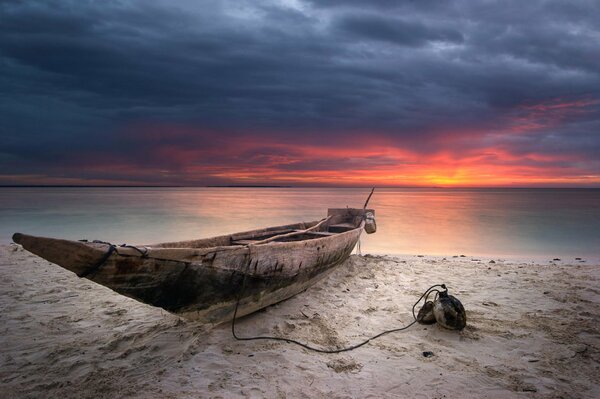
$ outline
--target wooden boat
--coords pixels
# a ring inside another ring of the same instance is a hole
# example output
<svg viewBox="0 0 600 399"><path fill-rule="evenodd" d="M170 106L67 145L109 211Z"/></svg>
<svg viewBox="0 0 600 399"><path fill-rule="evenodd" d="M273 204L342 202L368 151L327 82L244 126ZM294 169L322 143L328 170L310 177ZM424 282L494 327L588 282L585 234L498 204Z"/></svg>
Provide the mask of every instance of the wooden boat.
<svg viewBox="0 0 600 399"><path fill-rule="evenodd" d="M31 236L19 233L13 234L13 240L29 251L51 262L124 295L190 319L213 323L231 320L236 304L239 300L237 315L242 316L291 297L304 290L325 276L348 257L357 243L366 223L372 227L374 211L369 209L328 209L328 217L322 220L267 228L205 239L140 246L116 246L109 243L78 241Z"/></svg>

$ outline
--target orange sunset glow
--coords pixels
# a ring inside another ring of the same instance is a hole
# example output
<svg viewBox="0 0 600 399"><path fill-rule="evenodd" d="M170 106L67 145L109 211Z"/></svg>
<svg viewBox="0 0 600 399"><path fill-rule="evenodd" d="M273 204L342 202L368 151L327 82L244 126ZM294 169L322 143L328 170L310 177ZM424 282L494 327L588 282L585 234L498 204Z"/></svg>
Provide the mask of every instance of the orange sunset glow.
<svg viewBox="0 0 600 399"><path fill-rule="evenodd" d="M405 28L403 20L377 20L365 10L364 20L353 14L332 14L320 9L321 19L304 19L302 34L288 32L292 25L258 12L254 24L234 23L235 29L224 21L218 28L202 33L204 16L188 9L195 19L184 25L176 19L158 35L157 27L138 20L100 37L90 32L56 32L50 23L48 36L56 39L56 50L44 55L38 50L38 32L0 43L0 54L4 55L9 97L2 120L3 142L0 151L0 185L105 185L198 186L217 185L508 187L600 187L600 83L591 51L586 46L596 39L584 30L570 30L560 33L560 46L548 52L544 44L557 42L523 33L502 30L489 20L490 33L469 19L440 27L435 21ZM9 13L16 27L29 19L16 8ZM148 32L133 40L126 32ZM281 34L264 35L263 26ZM180 31L197 27L180 37Z"/></svg>
<svg viewBox="0 0 600 399"><path fill-rule="evenodd" d="M123 132L123 152L99 156L73 156L73 165L85 165L85 171L97 177L87 178L46 176L42 174L16 175L25 184L115 184L142 185L150 180L159 184L190 185L205 184L250 185L417 186L464 187L523 187L600 186L600 175L596 168L598 161L566 148L548 150L528 144L542 141L551 145L551 136L547 132L565 125L577 123L579 119L595 110L600 101L586 99L572 102L556 101L522 106L508 112L489 126L470 127L463 130L435 128L421 134L428 138L424 146L416 136L400 137L388 132L364 132L338 133L339 140L323 140L318 134L281 136L273 133L240 133L230 136L221 132L200 130L179 125L150 126L142 123ZM13 181L16 176L3 175L4 182ZM100 178L104 174L113 178Z"/></svg>

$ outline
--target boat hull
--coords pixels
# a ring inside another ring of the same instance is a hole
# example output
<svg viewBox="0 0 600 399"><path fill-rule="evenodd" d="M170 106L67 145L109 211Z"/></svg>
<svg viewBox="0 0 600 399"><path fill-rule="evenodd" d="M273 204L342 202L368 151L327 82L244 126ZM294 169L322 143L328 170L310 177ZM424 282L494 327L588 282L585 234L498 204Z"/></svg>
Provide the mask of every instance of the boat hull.
<svg viewBox="0 0 600 399"><path fill-rule="evenodd" d="M325 238L305 242L302 249L303 257L289 251L287 243L278 243L268 248L253 248L248 256L237 260L242 267L240 271L231 271L216 278L201 279L207 285L214 284L212 292L204 290L195 293L200 296L189 306L180 307L176 312L187 318L216 323L231 320L237 302L239 297L238 316L247 315L267 306L277 303L298 294L325 277L349 257L360 236L360 230L345 233L336 240ZM269 273L259 273L261 268L270 269ZM249 269L246 273L243 268Z"/></svg>
<svg viewBox="0 0 600 399"><path fill-rule="evenodd" d="M248 245L199 248L145 247L143 251L128 247L116 247L113 252L109 243L86 243L16 234L12 239L31 252L121 294L193 320L217 324L231 319L239 299L238 316L247 315L262 308L289 298L305 290L317 281L328 275L333 269L347 259L358 241L363 228L363 223L357 228L330 236L299 241L273 242L262 245ZM99 268L92 267L100 261Z"/></svg>

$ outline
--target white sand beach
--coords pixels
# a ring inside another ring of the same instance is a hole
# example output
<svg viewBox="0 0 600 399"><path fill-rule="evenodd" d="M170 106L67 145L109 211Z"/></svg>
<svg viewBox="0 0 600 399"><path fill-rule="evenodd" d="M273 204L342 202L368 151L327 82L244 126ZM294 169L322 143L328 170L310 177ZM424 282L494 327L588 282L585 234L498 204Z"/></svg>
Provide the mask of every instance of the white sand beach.
<svg viewBox="0 0 600 399"><path fill-rule="evenodd" d="M317 354L287 343L264 341L239 342L232 337L229 324L210 328L129 299L32 255L16 245L0 247L0 390L4 398L238 398L393 398L595 398L600 397L600 264L570 259L540 264L469 257L389 256L353 256L325 280L293 298L238 321L239 336L270 334L295 338L310 344L329 348L356 343L383 330L412 322L411 306L425 289L434 283L446 283L451 293L461 300L467 311L467 328L461 332L445 330L440 327L416 325L405 331L386 335L354 351L340 354ZM423 351L432 351L433 357L423 357Z"/></svg>

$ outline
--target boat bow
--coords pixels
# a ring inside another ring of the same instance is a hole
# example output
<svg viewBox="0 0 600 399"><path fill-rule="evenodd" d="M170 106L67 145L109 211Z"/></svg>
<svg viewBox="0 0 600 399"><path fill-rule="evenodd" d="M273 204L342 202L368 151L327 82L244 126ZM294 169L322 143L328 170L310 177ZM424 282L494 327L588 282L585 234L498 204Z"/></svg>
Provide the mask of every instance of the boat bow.
<svg viewBox="0 0 600 399"><path fill-rule="evenodd" d="M22 245L24 249L75 273L79 276L83 275L92 267L97 264L106 256L107 252L110 248L110 244L100 243L92 243L44 237L33 236L20 233L15 233L12 238L15 243Z"/></svg>

